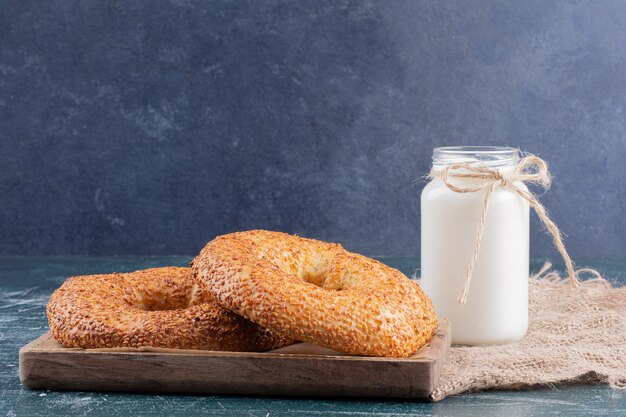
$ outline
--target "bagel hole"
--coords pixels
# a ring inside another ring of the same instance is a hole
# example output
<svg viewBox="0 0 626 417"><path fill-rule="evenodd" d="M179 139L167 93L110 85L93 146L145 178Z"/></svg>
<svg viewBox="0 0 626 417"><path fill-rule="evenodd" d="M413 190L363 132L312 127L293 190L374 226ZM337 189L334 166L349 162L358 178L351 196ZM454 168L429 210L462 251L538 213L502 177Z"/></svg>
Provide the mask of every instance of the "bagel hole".
<svg viewBox="0 0 626 417"><path fill-rule="evenodd" d="M305 263L304 267L301 273L300 277L303 281L329 291L338 291L342 290L341 285L341 280L331 274L331 268L330 268L332 259L325 257L316 257Z"/></svg>
<svg viewBox="0 0 626 417"><path fill-rule="evenodd" d="M188 303L174 303L168 300L146 300L136 306L142 310L151 311L161 311L183 309L190 307Z"/></svg>
<svg viewBox="0 0 626 417"><path fill-rule="evenodd" d="M310 271L305 271L302 277L302 280L308 283L316 286L322 288L326 279L326 278L325 274L321 274Z"/></svg>
<svg viewBox="0 0 626 417"><path fill-rule="evenodd" d="M131 290L126 293L124 297L127 303L136 308L147 311L159 311L183 309L190 307L193 303L192 294L168 294L164 292L151 292L145 291Z"/></svg>

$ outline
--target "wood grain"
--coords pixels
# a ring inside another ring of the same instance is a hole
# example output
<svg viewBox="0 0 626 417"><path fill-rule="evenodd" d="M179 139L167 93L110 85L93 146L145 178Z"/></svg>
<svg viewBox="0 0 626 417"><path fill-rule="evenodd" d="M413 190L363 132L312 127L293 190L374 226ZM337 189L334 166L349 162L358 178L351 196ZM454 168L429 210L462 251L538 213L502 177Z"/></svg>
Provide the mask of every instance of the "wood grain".
<svg viewBox="0 0 626 417"><path fill-rule="evenodd" d="M408 398L427 398L438 383L441 368L450 344L450 325L446 319L440 319L436 336L413 357L404 359L351 356L305 344L299 344L265 353L220 352L146 348L140 349L70 349L62 347L48 333L19 349L20 381L31 389L181 393L369 397Z"/></svg>

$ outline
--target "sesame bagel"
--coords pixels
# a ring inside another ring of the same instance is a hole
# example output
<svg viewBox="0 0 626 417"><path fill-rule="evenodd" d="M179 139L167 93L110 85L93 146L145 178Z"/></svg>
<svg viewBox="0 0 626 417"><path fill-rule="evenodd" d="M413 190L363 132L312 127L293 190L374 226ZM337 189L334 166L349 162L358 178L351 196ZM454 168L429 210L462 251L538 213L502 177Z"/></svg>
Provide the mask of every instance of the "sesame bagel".
<svg viewBox="0 0 626 417"><path fill-rule="evenodd" d="M269 231L256 230L223 235L208 243L192 263L198 284L216 297L221 305L262 326L292 338L350 354L371 356L408 357L429 341L436 329L436 319L432 303L417 284L399 271L367 257L346 251L341 245Z"/></svg>
<svg viewBox="0 0 626 417"><path fill-rule="evenodd" d="M166 348L243 351L265 351L291 343L287 339L257 325L221 307L212 296L195 285L191 269L168 267L143 270L134 272L71 277L58 289L54 292L47 306L47 313L50 330L54 338L66 347L93 348L136 347L148 346Z"/></svg>

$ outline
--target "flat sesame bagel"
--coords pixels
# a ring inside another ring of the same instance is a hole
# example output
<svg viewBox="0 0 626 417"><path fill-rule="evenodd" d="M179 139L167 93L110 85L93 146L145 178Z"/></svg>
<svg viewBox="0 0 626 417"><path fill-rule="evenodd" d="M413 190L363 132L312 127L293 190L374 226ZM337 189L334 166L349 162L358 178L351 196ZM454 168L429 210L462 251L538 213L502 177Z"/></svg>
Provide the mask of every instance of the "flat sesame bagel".
<svg viewBox="0 0 626 417"><path fill-rule="evenodd" d="M223 235L208 243L192 263L198 284L216 296L220 304L262 326L292 338L350 354L372 356L409 357L430 340L436 329L436 319L432 303L417 284L399 271L367 257L346 251L341 245L269 231L256 230Z"/></svg>
<svg viewBox="0 0 626 417"><path fill-rule="evenodd" d="M289 340L257 325L221 307L211 295L201 289L195 284L190 268L165 267L138 271L131 273L69 277L62 286L54 292L47 306L47 313L50 330L54 338L66 347L93 348L136 347L148 346L166 348L239 351L264 351L290 344Z"/></svg>

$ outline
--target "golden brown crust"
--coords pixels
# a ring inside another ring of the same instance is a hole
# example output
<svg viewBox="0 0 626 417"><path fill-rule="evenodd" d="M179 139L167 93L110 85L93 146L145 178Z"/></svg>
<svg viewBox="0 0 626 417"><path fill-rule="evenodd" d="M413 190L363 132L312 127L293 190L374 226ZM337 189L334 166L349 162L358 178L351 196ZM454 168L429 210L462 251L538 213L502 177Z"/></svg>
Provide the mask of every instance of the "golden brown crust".
<svg viewBox="0 0 626 417"><path fill-rule="evenodd" d="M170 348L241 351L264 351L290 344L289 340L257 325L221 307L212 296L195 285L190 268L167 267L150 269L128 273L71 277L58 289L54 292L47 306L48 321L53 337L66 347L97 348L152 346Z"/></svg>
<svg viewBox="0 0 626 417"><path fill-rule="evenodd" d="M221 236L208 243L192 264L198 284L216 296L220 304L262 326L290 337L351 354L374 356L406 357L413 354L433 336L437 325L433 305L416 282L410 280L399 271L364 256L348 252L339 245L270 231L257 230Z"/></svg>

